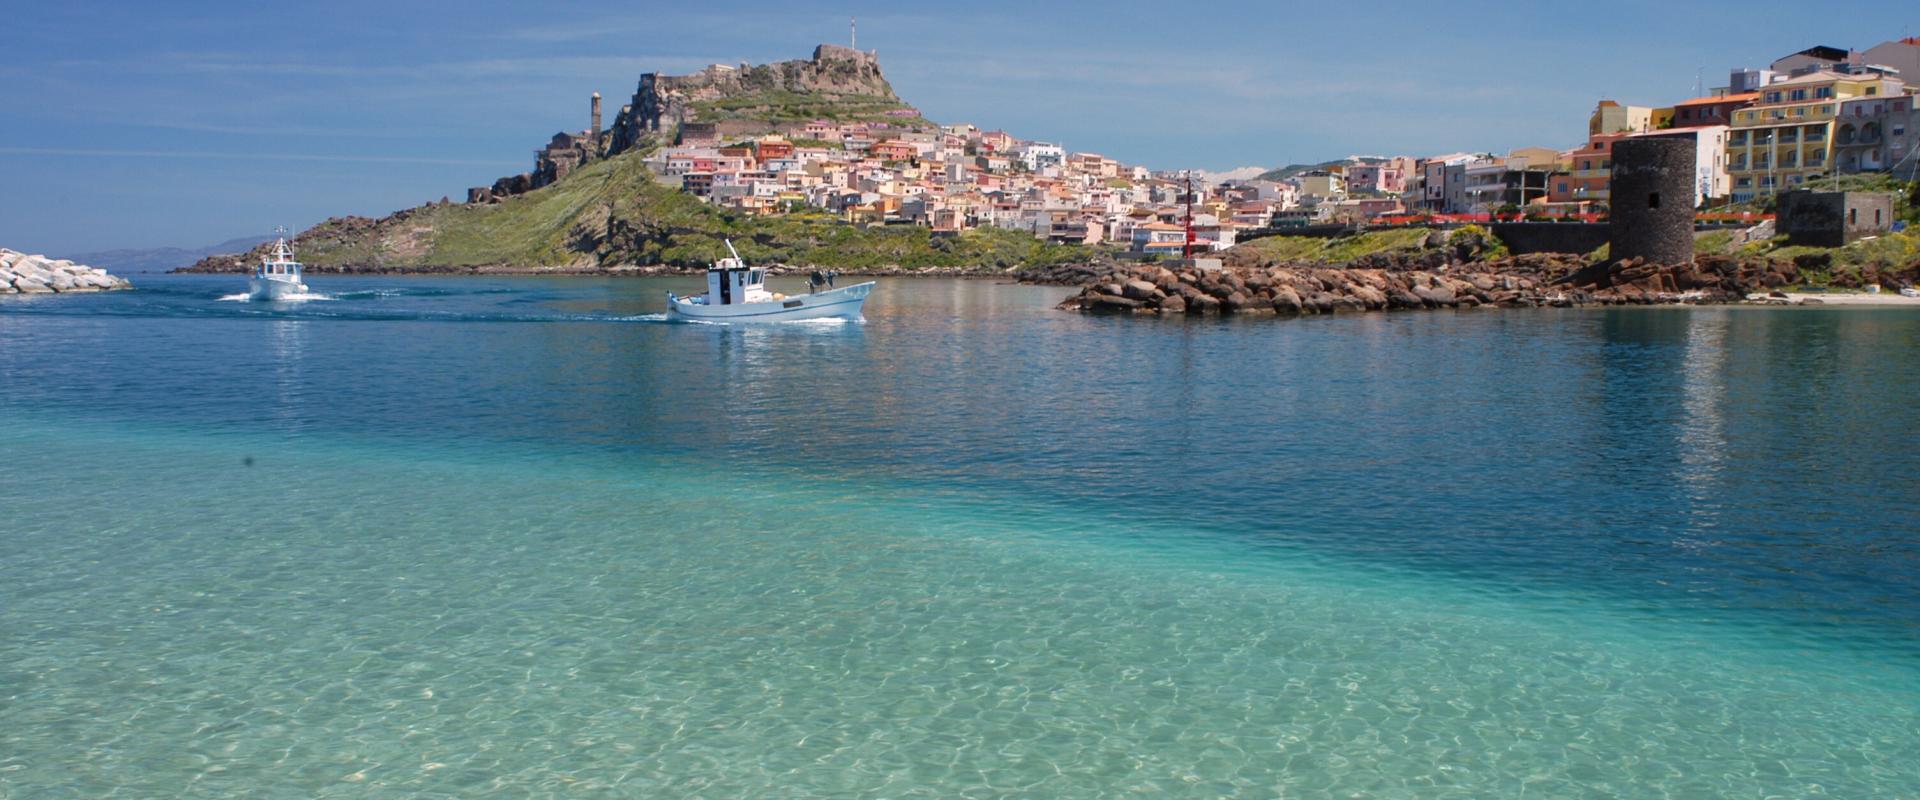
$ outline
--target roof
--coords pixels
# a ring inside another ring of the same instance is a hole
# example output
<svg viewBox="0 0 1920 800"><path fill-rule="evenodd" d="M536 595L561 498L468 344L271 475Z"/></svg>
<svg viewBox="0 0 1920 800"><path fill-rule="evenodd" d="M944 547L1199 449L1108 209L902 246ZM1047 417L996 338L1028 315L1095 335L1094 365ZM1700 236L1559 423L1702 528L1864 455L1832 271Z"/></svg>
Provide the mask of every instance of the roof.
<svg viewBox="0 0 1920 800"><path fill-rule="evenodd" d="M1733 102L1742 102L1758 100L1761 94L1757 92L1751 92L1714 97L1710 96L1691 99L1674 104L1676 108L1686 106L1710 105Z"/></svg>
<svg viewBox="0 0 1920 800"><path fill-rule="evenodd" d="M1814 46L1790 55L1803 55L1830 61L1841 61L1847 59L1850 54L1848 50L1829 46Z"/></svg>
<svg viewBox="0 0 1920 800"><path fill-rule="evenodd" d="M1781 86L1806 85L1850 78L1859 79L1846 74L1822 70L1768 84L1762 88L1770 90Z"/></svg>

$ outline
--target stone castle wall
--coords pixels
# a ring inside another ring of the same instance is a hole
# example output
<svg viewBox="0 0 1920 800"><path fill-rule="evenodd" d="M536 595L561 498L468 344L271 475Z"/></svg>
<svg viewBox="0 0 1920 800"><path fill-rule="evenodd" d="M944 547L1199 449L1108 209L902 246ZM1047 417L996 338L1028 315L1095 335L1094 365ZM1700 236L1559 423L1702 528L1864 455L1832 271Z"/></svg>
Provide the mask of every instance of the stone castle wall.
<svg viewBox="0 0 1920 800"><path fill-rule="evenodd" d="M691 75L677 76L648 73L641 75L631 102L614 121L608 155L626 151L645 138L671 140L682 124L695 121L693 104L764 91L779 91L823 95L863 96L899 100L882 74L876 54L823 43L816 48L811 59L786 61L762 65L713 65Z"/></svg>

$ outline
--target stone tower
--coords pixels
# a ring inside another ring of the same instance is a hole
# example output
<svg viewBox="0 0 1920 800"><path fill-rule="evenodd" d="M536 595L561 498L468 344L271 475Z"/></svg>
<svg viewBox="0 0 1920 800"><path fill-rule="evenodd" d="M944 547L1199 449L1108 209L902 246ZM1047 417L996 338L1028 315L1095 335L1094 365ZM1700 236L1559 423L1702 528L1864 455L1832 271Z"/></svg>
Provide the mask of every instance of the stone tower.
<svg viewBox="0 0 1920 800"><path fill-rule="evenodd" d="M590 138L597 141L601 132L602 124L602 99L600 93L594 92L591 97Z"/></svg>
<svg viewBox="0 0 1920 800"><path fill-rule="evenodd" d="M1693 260L1693 200L1695 195L1696 143L1693 138L1634 137L1617 140L1613 146L1610 188L1610 258L1616 261L1639 257L1650 263L1665 265L1691 264Z"/></svg>

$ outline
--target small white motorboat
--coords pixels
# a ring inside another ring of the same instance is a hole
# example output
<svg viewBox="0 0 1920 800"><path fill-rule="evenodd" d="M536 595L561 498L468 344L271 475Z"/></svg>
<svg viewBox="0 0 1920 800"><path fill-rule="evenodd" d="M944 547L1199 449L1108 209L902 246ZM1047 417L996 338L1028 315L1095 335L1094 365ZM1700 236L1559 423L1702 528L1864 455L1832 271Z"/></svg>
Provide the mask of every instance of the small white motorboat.
<svg viewBox="0 0 1920 800"><path fill-rule="evenodd" d="M846 287L791 296L765 290L765 269L747 267L729 241L727 247L732 256L720 260L706 271L707 289L704 294L683 297L667 292L669 316L676 319L731 323L758 323L830 318L856 319L861 317L864 301L875 284L870 281Z"/></svg>
<svg viewBox="0 0 1920 800"><path fill-rule="evenodd" d="M277 229L279 236L269 254L263 257L249 281L249 299L263 301L285 300L292 296L308 294L309 289L302 281L302 266L295 258L284 227Z"/></svg>

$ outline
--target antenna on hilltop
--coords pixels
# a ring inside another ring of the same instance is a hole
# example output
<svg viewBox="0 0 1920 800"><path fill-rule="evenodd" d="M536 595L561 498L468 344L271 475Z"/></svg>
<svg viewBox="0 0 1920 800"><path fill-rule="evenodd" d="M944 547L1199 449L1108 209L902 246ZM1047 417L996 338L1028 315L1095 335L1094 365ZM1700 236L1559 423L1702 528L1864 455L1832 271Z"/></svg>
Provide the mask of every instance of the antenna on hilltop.
<svg viewBox="0 0 1920 800"><path fill-rule="evenodd" d="M857 50L857 18L850 16L850 49Z"/></svg>

